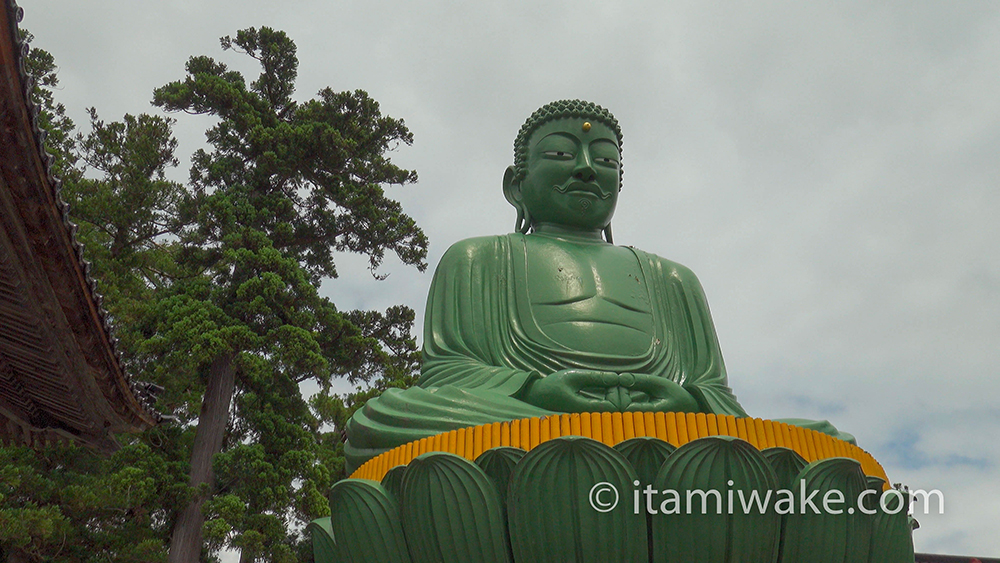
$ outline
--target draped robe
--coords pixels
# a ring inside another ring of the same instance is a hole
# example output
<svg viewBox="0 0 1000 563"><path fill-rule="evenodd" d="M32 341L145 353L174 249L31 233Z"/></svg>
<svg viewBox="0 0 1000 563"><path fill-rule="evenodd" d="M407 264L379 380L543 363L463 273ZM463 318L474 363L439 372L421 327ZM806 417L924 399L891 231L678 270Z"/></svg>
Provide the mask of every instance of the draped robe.
<svg viewBox="0 0 1000 563"><path fill-rule="evenodd" d="M719 344L702 287L692 271L683 266L630 247L620 247L633 253L640 267L652 312L654 334L646 351L636 355L617 355L570 348L547 337L533 316L529 299L530 281L527 270L527 235L516 234L460 240L445 253L432 281L426 309L421 377L417 386L404 390L390 389L358 410L348 423L345 449L349 470L392 447L454 429L495 422L555 414L515 398L531 381L565 368L648 374L673 380L694 396L701 412L742 417L748 416L730 390Z"/></svg>

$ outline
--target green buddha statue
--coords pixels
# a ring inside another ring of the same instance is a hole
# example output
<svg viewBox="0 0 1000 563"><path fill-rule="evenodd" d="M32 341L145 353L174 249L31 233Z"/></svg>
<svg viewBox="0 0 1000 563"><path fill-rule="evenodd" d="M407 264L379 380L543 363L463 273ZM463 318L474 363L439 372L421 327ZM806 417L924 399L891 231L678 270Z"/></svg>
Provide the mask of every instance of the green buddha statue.
<svg viewBox="0 0 1000 563"><path fill-rule="evenodd" d="M722 355L703 290L696 276L687 267L637 249L613 244L611 226L621 187L621 128L611 113L596 104L575 100L553 101L530 115L515 139L515 163L504 172L504 196L517 210L515 233L462 240L447 250L433 277L425 315L423 362L419 385L406 390L390 389L355 413L348 425L345 449L349 470L392 447L454 429L495 422L567 412L639 411L703 412L747 417L728 385ZM837 434L828 422L786 421Z"/></svg>

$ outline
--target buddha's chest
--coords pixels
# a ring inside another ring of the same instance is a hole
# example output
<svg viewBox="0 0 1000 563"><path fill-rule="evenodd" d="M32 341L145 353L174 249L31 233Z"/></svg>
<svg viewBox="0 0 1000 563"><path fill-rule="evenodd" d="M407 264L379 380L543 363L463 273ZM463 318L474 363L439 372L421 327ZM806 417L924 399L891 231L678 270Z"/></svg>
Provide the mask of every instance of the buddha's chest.
<svg viewBox="0 0 1000 563"><path fill-rule="evenodd" d="M570 348L605 353L637 355L647 351L654 337L654 321L647 284L635 254L628 249L606 245L580 245L544 240L528 242L526 258L526 284L532 316L535 323L548 337Z"/></svg>

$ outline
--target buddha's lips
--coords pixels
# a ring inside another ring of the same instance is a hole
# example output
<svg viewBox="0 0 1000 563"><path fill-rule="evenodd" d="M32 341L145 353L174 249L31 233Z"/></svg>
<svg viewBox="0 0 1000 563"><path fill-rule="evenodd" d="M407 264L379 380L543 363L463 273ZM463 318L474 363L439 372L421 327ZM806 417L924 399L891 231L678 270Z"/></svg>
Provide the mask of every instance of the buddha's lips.
<svg viewBox="0 0 1000 563"><path fill-rule="evenodd" d="M605 194L597 183L589 183L574 181L561 186L553 186L553 189L564 194L575 192L589 193L590 194L595 195L601 199L606 199L610 198L612 194L609 192Z"/></svg>

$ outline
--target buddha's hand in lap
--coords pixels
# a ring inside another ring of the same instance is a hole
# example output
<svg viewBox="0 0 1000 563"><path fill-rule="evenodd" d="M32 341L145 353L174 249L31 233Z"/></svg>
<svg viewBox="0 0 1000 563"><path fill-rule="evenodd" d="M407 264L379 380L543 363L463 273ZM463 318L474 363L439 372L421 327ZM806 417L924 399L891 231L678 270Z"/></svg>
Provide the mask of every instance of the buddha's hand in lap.
<svg viewBox="0 0 1000 563"><path fill-rule="evenodd" d="M646 374L634 373L622 373L621 378L623 387L628 389L630 401L623 410L634 411L667 412L697 412L699 408L698 402L691 393L675 382L665 378Z"/></svg>
<svg viewBox="0 0 1000 563"><path fill-rule="evenodd" d="M564 369L535 380L524 389L518 398L539 407L558 412L690 411L698 411L698 405L693 396L673 381L645 374L621 373L575 369Z"/></svg>
<svg viewBox="0 0 1000 563"><path fill-rule="evenodd" d="M598 412L622 410L609 396L617 397L617 393L613 393L619 386L619 375L613 372L608 372L577 369L563 369L532 381L521 393L518 398L530 404L556 412Z"/></svg>

